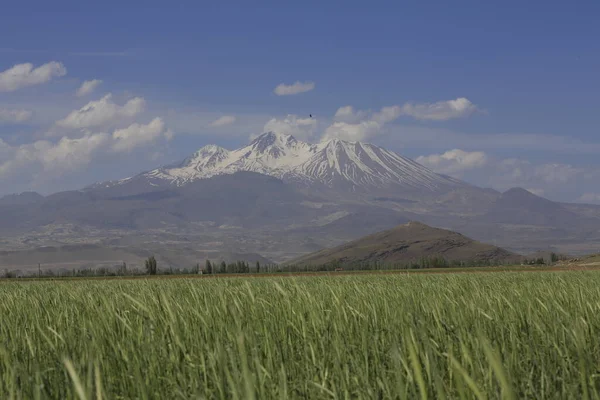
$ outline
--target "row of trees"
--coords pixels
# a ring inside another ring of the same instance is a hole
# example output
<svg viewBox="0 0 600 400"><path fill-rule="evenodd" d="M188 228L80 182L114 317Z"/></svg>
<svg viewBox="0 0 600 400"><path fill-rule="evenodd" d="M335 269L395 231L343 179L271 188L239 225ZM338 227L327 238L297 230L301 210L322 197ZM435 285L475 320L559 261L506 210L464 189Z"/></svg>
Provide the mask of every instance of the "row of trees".
<svg viewBox="0 0 600 400"><path fill-rule="evenodd" d="M545 265L546 263L543 257L537 257L539 258L529 259L524 259L522 264L525 265Z"/></svg>
<svg viewBox="0 0 600 400"><path fill-rule="evenodd" d="M261 273L261 266L258 260L252 269L250 263L243 261L239 261L228 263L222 261L219 263L214 263L207 259L203 268L201 267L199 263L192 269L191 273L201 274L228 274L253 273ZM157 262L154 256L150 256L145 262L146 273L150 275L156 275L158 271ZM263 268L263 271L271 269L269 265L267 268Z"/></svg>
<svg viewBox="0 0 600 400"><path fill-rule="evenodd" d="M112 267L89 268L66 270L42 270L40 265L37 272L27 275L14 271L5 270L0 277L5 278L28 277L75 277L108 276L161 275L215 274L272 273L286 273L334 271L342 269L347 271L392 270L462 267L499 266L503 264L492 260L472 262L449 261L440 256L428 257L423 257L419 259L396 263L369 262L353 263L352 264L336 262L318 265L280 265L274 264L262 265L257 261L254 265L244 261L239 261L227 263L223 261L217 262L206 260L203 267L199 263L190 268L160 268L155 257L151 256L145 260L143 270L135 268L129 268L125 262L118 266ZM522 261L526 265L543 265L547 263L542 257ZM552 252L549 262L554 263L563 258Z"/></svg>
<svg viewBox="0 0 600 400"><path fill-rule="evenodd" d="M412 260L391 263L389 262L373 261L349 263L339 262L333 262L317 265L287 265L282 268L287 272L312 272L333 271L341 269L348 271L364 271L387 270L409 270L418 269L441 268L472 267L497 266L507 265L510 263L503 263L496 260L463 261L453 260L448 260L440 256L430 256Z"/></svg>
<svg viewBox="0 0 600 400"><path fill-rule="evenodd" d="M135 276L144 275L185 275L231 273L247 273L274 272L277 268L271 265L263 266L258 262L252 265L246 262L221 263L206 262L203 269L199 264L189 268L178 268L170 266L165 268L161 267L153 255L144 261L143 269L128 266L124 261L122 264L109 267L90 267L74 269L46 269L41 266L34 272L25 272L17 270L10 270L6 269L0 272L0 278L4 279L11 278L20 278L24 277L31 278L61 278Z"/></svg>
<svg viewBox="0 0 600 400"><path fill-rule="evenodd" d="M547 260L542 257L539 257L530 259L525 258L523 262L524 265L545 265L547 264ZM566 260L566 256L555 254L557 253L552 252L550 255L549 263L552 264L557 263L557 262Z"/></svg>
<svg viewBox="0 0 600 400"><path fill-rule="evenodd" d="M208 274L241 273L261 273L261 265L259 261L256 261L253 269L249 263L244 261L238 261L230 263L226 263L224 260L219 263L214 263L206 259L204 268L200 270L200 266L198 264L198 271L204 274ZM262 268L262 272L266 272L272 270L273 266L266 266Z"/></svg>
<svg viewBox="0 0 600 400"><path fill-rule="evenodd" d="M465 262L456 260L450 261L440 256L430 256L408 261L393 263L386 263L377 261L371 262L346 263L340 262L333 262L317 265L307 265L303 264L299 265L283 265L271 264L263 266L257 261L253 267L249 262L239 261L228 263L224 261L219 262L205 261L204 268L197 264L192 273L213 274L232 274L255 273L278 273L285 272L289 273L308 272L321 272L341 270L352 271L420 269L462 267L475 267L508 265L510 263L502 263L495 260L485 260ZM156 260L152 257L147 260L148 265L153 265L155 273L149 272L152 270L147 268L147 274L156 274Z"/></svg>

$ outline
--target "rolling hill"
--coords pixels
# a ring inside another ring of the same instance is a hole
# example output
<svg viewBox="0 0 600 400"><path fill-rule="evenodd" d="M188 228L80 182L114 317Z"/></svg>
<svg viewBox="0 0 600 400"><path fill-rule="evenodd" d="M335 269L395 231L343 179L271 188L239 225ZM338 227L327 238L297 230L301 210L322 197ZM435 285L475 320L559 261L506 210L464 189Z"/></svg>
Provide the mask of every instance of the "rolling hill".
<svg viewBox="0 0 600 400"><path fill-rule="evenodd" d="M370 235L333 248L324 250L290 261L290 264L305 265L320 265L334 263L347 264L374 263L391 264L416 261L424 257L441 257L450 262L457 261L468 263L485 263L492 262L496 263L517 262L521 260L520 256L498 247L478 242L455 232L431 227L418 222L410 222L391 229Z"/></svg>

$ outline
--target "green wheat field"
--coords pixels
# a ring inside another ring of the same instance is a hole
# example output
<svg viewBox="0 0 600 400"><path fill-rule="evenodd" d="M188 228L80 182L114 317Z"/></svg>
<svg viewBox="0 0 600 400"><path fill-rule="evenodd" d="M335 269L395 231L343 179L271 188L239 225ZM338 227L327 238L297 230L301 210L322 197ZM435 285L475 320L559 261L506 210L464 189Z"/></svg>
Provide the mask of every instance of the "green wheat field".
<svg viewBox="0 0 600 400"><path fill-rule="evenodd" d="M578 272L415 274L197 279L95 280L0 282L0 399L116 399L135 398L188 399L192 398L241 399L331 398L335 399L518 398L600 398L600 272Z"/></svg>

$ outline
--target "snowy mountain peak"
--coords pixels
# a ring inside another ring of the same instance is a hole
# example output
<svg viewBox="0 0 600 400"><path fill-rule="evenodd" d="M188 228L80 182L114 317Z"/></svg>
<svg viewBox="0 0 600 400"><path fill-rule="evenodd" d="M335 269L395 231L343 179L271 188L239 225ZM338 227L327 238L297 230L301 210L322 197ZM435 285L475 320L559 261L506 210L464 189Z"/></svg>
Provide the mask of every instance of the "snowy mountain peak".
<svg viewBox="0 0 600 400"><path fill-rule="evenodd" d="M249 158L270 158L274 160L289 157L293 158L308 149L311 145L297 140L296 138L290 135L272 132L266 132L256 138L247 146L241 149L245 151L244 157Z"/></svg>
<svg viewBox="0 0 600 400"><path fill-rule="evenodd" d="M334 139L315 144L300 141L290 135L271 132L266 132L254 139L249 145L232 151L213 145L203 147L179 165L163 167L140 175L152 182L158 180L181 186L196 180L209 178L213 176L245 171L255 172L276 177L286 181L311 185L317 184L333 188L348 188L352 190L401 186L406 189L435 191L440 188L461 185L458 181L437 174L415 162L392 152L371 144Z"/></svg>
<svg viewBox="0 0 600 400"><path fill-rule="evenodd" d="M214 145L208 145L203 147L197 151L190 157L184 160L178 167L193 167L197 170L211 166L215 166L216 165L223 160L227 158L229 151L221 147Z"/></svg>
<svg viewBox="0 0 600 400"><path fill-rule="evenodd" d="M206 145L194 153L195 156L210 155L217 153L228 153L228 150L216 145Z"/></svg>
<svg viewBox="0 0 600 400"><path fill-rule="evenodd" d="M250 145L260 151L263 149L274 146L281 147L287 147L295 145L298 142L293 136L285 134L277 133L270 131L262 134L252 141Z"/></svg>

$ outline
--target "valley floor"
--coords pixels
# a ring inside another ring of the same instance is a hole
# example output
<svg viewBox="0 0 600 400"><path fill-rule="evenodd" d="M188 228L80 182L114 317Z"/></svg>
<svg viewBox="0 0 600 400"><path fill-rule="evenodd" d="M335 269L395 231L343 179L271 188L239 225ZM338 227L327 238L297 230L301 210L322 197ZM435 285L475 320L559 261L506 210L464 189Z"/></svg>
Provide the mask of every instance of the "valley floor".
<svg viewBox="0 0 600 400"><path fill-rule="evenodd" d="M596 398L600 393L596 369L600 353L600 271L581 271L597 265L563 266L542 272L539 267L520 267L522 271L539 271L535 274L520 273L511 268L440 271L386 273L332 273L313 276L262 276L258 279L140 279L31 281L14 279L0 282L0 355L0 398L377 398Z"/></svg>

